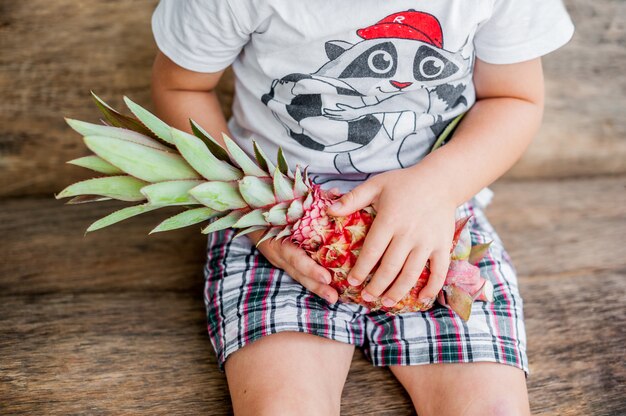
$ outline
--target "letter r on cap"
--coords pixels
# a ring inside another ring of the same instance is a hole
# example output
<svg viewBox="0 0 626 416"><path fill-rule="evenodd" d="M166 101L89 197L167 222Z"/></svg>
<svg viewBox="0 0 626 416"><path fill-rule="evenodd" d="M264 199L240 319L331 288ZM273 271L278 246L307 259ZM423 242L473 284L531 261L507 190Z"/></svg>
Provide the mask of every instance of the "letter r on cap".
<svg viewBox="0 0 626 416"><path fill-rule="evenodd" d="M401 24L405 19L405 17L401 15L396 17L395 17L393 21L393 23L399 23Z"/></svg>

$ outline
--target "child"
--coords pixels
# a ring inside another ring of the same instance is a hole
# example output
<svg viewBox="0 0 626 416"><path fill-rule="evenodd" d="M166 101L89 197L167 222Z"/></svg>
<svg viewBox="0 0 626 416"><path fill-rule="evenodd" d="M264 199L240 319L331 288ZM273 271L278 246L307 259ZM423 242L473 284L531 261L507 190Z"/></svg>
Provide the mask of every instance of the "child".
<svg viewBox="0 0 626 416"><path fill-rule="evenodd" d="M447 309L437 306L429 311L392 316L357 305L337 302L338 293L329 286L331 275L292 243L265 242L254 248L261 235L233 240L230 229L208 237L205 294L209 332L221 368L225 368L235 414L338 414L342 390L356 345L362 348L375 365L388 367L407 390L419 415L502 414L530 414L524 375L528 371L522 305L513 268L498 236L483 214L484 198L473 196L503 174L521 156L539 127L543 106L543 81L540 57L568 42L574 28L560 0L410 0L310 1L276 0L162 0L153 15L153 31L160 51L154 64L153 93L158 113L170 124L186 129L191 116L217 138L225 131L252 154L252 137L271 155L281 146L292 164L308 165L315 183L349 192L329 211L333 215L346 215L372 203L378 213L358 259L348 278L358 285L374 270L373 277L361 293L365 299L381 297L385 306L393 305L409 291L428 261L432 273L419 298L432 303L446 278L455 216L472 214L471 232L474 243L493 241L487 257L480 263L482 275L491 280L495 288L494 304L475 303L470 320L465 323ZM233 64L236 92L231 121L227 125L214 90L225 68ZM438 134L456 117L467 112L449 144L429 153ZM362 400L368 400L365 385Z"/></svg>

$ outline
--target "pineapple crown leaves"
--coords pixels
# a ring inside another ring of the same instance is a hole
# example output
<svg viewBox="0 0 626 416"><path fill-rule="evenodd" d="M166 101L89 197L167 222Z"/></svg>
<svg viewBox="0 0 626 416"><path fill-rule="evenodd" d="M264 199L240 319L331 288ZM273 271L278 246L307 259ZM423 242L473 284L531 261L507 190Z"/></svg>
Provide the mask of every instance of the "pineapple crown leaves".
<svg viewBox="0 0 626 416"><path fill-rule="evenodd" d="M161 222L150 233L167 231L213 220L202 232L207 233L230 227L240 228L239 236L254 231L266 229L265 239L289 235L289 227L304 214L311 188L307 173L298 167L292 173L281 148L274 163L254 141L254 158L249 157L229 136L223 135L224 147L194 121L190 120L192 134L171 127L156 116L126 97L124 101L134 117L125 115L114 109L92 92L95 103L102 113L106 122L102 125L66 118L68 125L84 137L85 144L94 154L66 162L105 175L71 184L56 195L57 199L71 197L69 204L103 201L111 199L143 203L118 210L96 221L88 227L87 232L95 231L136 215L169 206L181 206L187 209Z"/></svg>

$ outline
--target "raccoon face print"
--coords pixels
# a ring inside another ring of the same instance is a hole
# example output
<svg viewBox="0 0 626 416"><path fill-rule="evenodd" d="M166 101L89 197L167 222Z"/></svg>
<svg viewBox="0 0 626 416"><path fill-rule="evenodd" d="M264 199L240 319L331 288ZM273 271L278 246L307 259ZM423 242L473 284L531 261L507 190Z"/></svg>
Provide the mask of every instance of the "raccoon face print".
<svg viewBox="0 0 626 416"><path fill-rule="evenodd" d="M312 75L342 80L362 96L393 94L417 90L423 88L447 83L466 75L467 62L458 55L417 40L397 39L384 39L365 40L354 45L341 41L331 41L326 43L326 51L330 60Z"/></svg>
<svg viewBox="0 0 626 416"><path fill-rule="evenodd" d="M356 31L362 40L355 43L339 40L325 42L325 50L328 60L317 71L310 73L293 73L273 81L269 92L262 96L262 102L270 109L289 137L305 148L335 154L334 165L338 173L372 173L371 154L397 161L396 165L385 168L400 168L412 163L422 154L425 143L432 139L435 131L445 127L448 123L441 114L468 103L465 98L466 80L471 70L472 57L463 56L470 39L455 53L443 48L443 32L438 20L430 14L409 10L388 16L372 25Z"/></svg>

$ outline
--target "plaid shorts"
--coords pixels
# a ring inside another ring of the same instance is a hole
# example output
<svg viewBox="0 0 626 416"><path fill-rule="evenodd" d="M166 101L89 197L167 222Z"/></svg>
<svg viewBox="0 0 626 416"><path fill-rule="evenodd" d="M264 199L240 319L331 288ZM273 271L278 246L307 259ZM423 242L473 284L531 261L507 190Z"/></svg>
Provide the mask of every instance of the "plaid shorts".
<svg viewBox="0 0 626 416"><path fill-rule="evenodd" d="M474 302L471 318L466 323L447 309L438 305L429 311L391 315L381 312L371 312L366 308L355 304L339 303L331 305L303 287L283 271L272 266L245 237L233 239L234 231L229 229L209 235L206 266L204 270L206 279L205 296L209 333L221 370L229 354L264 336L285 331L294 331L312 334L360 347L375 366L468 362L494 362L515 366L527 372L526 342L521 299L518 289L515 271L499 238L476 203L470 201L458 209L458 216L473 215L470 225L473 244L493 241L488 254L480 261L481 275L493 282L495 303Z"/></svg>

